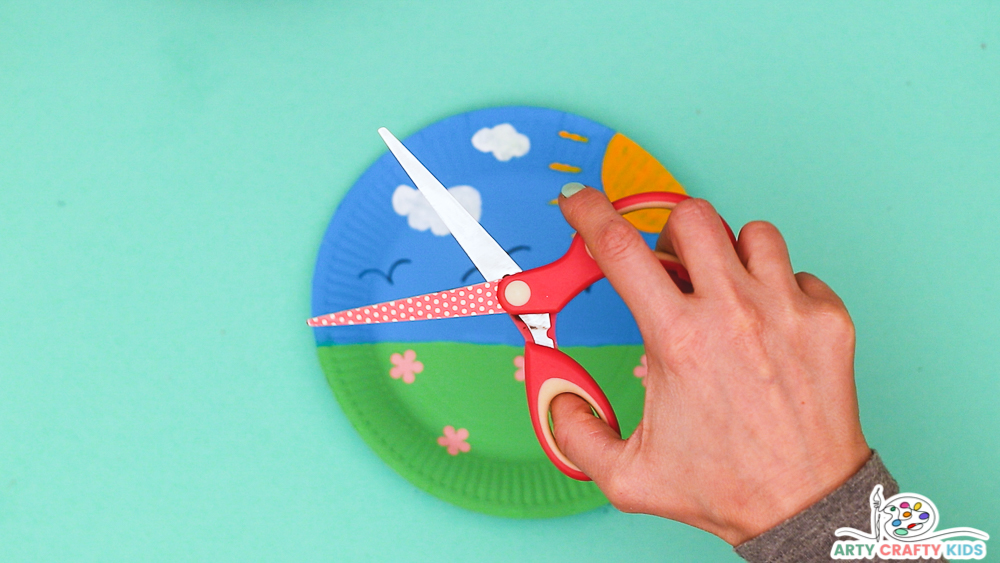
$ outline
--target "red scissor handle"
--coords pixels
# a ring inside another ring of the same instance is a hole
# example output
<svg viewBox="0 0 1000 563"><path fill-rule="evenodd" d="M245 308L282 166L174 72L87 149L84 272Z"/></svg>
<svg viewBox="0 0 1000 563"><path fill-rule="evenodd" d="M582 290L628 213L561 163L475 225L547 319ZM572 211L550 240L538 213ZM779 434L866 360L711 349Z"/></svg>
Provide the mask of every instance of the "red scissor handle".
<svg viewBox="0 0 1000 563"><path fill-rule="evenodd" d="M526 391L532 425L541 446L553 464L566 475L576 480L589 481L589 477L585 474L562 453L555 441L549 422L550 403L559 394L570 393L585 399L600 417L620 435L621 431L613 408L602 390L582 366L566 354L555 349L527 342L525 346L524 365Z"/></svg>
<svg viewBox="0 0 1000 563"><path fill-rule="evenodd" d="M569 477L582 481L591 480L562 453L555 441L549 422L550 402L561 393L575 394L588 402L598 416L620 435L621 431L612 406L599 386L580 364L557 349L536 344L519 315L541 313L550 314L552 328L548 335L555 344L555 316L572 298L604 276L580 237L575 236L565 256L547 265L505 277L499 283L497 293L501 306L508 312L526 339L524 371L527 397L532 424L539 443L553 464ZM669 192L648 192L625 197L612 203L621 214L643 209L658 208L671 209L690 196ZM692 289L689 274L676 257L663 253L656 253L661 263L682 290L688 292ZM735 246L735 237L728 225L723 221L730 238Z"/></svg>

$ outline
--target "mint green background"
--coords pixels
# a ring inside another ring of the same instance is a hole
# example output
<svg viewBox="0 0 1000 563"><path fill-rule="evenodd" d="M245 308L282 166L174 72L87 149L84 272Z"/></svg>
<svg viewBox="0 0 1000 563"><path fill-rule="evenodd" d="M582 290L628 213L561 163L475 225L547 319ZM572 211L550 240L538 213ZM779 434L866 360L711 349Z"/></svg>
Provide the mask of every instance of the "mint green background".
<svg viewBox="0 0 1000 563"><path fill-rule="evenodd" d="M1000 493L1000 320L1000 221L1000 4L995 1L782 3L498 2L164 2L0 2L0 557L5 561L319 561L733 561L728 545L704 533L676 523L600 509L574 517L536 521L505 520L459 510L414 488L382 464L352 430L326 386L306 324L312 263L324 228L343 190L384 150L374 130L384 124L403 136L453 113L494 105L531 104L574 112L625 132L663 161L692 193L711 199L734 226L758 217L776 222L788 238L796 268L818 273L842 294L858 324L858 383L865 430L905 488L935 500L946 524L980 527L997 537Z"/></svg>

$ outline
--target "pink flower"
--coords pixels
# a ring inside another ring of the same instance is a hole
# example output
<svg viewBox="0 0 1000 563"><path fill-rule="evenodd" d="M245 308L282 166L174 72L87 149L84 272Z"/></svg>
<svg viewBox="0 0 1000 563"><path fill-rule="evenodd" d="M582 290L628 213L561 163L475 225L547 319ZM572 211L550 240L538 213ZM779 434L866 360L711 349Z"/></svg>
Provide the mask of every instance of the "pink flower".
<svg viewBox="0 0 1000 563"><path fill-rule="evenodd" d="M641 365L635 367L633 371L635 377L642 378L642 383L644 387L646 385L644 377L648 374L647 355L643 354L640 359Z"/></svg>
<svg viewBox="0 0 1000 563"><path fill-rule="evenodd" d="M450 455L455 456L460 452L468 452L471 448L470 444L466 441L469 435L468 429L461 428L456 431L454 427L449 425L443 428L443 435L437 439L438 444L445 447Z"/></svg>
<svg viewBox="0 0 1000 563"><path fill-rule="evenodd" d="M514 374L514 378L518 381L525 381L524 362L524 355L517 355L513 360L514 366L518 368Z"/></svg>
<svg viewBox="0 0 1000 563"><path fill-rule="evenodd" d="M425 366L421 362L416 360L416 352L412 350L406 350L403 354L395 353L391 355L390 360L394 366L389 372L391 377L395 379L402 378L405 383L410 384L414 382L415 378L415 374L422 372Z"/></svg>

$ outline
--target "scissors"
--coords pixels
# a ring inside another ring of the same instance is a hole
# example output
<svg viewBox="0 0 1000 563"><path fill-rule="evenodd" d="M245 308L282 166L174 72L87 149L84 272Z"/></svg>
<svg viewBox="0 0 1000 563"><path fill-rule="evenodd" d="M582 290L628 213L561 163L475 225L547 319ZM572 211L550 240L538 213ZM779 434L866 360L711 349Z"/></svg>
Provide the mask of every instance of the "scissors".
<svg viewBox="0 0 1000 563"><path fill-rule="evenodd" d="M479 284L380 303L319 316L308 320L308 326L320 327L423 320L507 313L525 339L524 378L531 421L536 437L547 456L558 469L571 478L586 481L591 480L564 455L556 443L549 422L550 403L558 394L571 393L587 401L597 415L620 435L621 431L612 406L599 386L580 364L557 348L555 333L555 317L571 299L604 276L580 236L574 236L569 249L563 257L547 265L524 271L407 148L384 127L378 131L390 151L444 223L486 281ZM672 209L689 195L665 192L649 192L627 196L612 203L620 214L651 208ZM692 292L690 276L676 256L656 251L657 258L682 291ZM725 225L731 240L736 244L731 229Z"/></svg>

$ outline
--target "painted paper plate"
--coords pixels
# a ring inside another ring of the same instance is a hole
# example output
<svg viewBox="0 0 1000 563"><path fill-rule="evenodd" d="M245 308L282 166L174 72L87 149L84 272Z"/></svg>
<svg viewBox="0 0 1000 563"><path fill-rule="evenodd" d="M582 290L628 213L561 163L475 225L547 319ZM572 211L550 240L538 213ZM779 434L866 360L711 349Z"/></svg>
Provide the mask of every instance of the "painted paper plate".
<svg viewBox="0 0 1000 563"><path fill-rule="evenodd" d="M314 329L320 362L336 398L359 434L386 463L416 486L444 500L475 511L507 517L553 517L585 511L608 502L593 483L575 481L563 475L547 460L532 431L523 384L523 339L506 314L466 318ZM559 111L527 107L503 107L464 113L428 126L403 141L525 270L559 259L569 247L572 231L553 202L563 184L574 180L604 190L612 199L647 190L684 192L665 168L629 138L593 121ZM483 282L479 273L388 151L367 170L344 197L330 223L320 249L313 281L312 312L314 316L374 303ZM645 373L642 340L630 313L605 279L579 295L558 317L557 336L561 348L587 368L611 400L627 436L641 420ZM667 211L649 210L627 216L653 242L666 219Z"/></svg>

